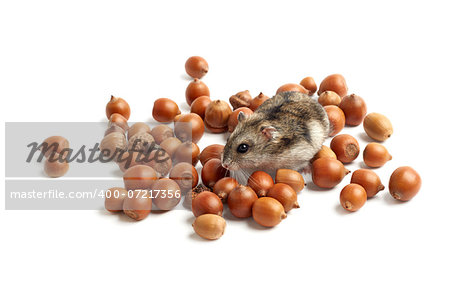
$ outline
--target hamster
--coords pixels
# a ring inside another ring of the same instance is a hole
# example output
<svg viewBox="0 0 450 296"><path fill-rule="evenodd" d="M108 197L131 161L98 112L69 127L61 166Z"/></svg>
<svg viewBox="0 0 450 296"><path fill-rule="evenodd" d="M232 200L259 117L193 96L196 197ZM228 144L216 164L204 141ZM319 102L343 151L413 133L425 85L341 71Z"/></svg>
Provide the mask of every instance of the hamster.
<svg viewBox="0 0 450 296"><path fill-rule="evenodd" d="M265 101L252 115L245 115L242 111L238 117L238 124L228 139L221 157L222 166L232 171L243 170L247 171L261 169L274 171L280 168L287 168L297 170L307 169L310 161L320 149L329 132L329 123L327 114L322 106L315 100L305 94L297 92L283 92Z"/></svg>

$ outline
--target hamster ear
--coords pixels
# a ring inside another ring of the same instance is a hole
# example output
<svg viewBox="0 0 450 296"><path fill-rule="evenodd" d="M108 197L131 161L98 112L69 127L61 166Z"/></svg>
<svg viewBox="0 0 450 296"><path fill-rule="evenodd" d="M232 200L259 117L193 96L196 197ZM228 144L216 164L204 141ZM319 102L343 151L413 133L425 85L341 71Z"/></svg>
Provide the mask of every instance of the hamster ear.
<svg viewBox="0 0 450 296"><path fill-rule="evenodd" d="M240 111L238 115L238 122L240 122L246 119L247 117L247 115L242 111Z"/></svg>
<svg viewBox="0 0 450 296"><path fill-rule="evenodd" d="M266 127L262 127L261 130L262 134L268 139L266 140L272 140L277 138L278 136L278 132L276 128L272 126L268 126Z"/></svg>

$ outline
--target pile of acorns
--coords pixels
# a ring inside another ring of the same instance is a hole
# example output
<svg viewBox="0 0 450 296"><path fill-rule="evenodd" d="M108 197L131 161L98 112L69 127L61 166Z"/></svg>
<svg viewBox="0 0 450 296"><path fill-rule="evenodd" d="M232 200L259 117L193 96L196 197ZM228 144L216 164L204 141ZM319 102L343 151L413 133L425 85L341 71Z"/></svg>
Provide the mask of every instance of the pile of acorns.
<svg viewBox="0 0 450 296"><path fill-rule="evenodd" d="M345 175L351 172L342 165L353 162L360 153L359 143L353 136L346 134L336 135L346 126L357 126L363 123L364 130L369 137L378 142L368 143L363 152L363 160L368 168L379 168L392 158L388 151L380 142L387 140L393 134L393 128L389 119L384 115L377 113L367 114L366 102L360 97L354 94L347 95L347 87L344 77L338 73L325 78L320 85L318 102L322 105L327 113L330 123L330 137L334 137L331 142L329 147L324 146L312 160L312 179L315 185L324 188L332 188L341 182ZM381 183L380 179L376 173L368 169L359 169L354 172L351 179L351 183L343 188L340 195L340 202L343 208L349 211L356 211L364 205L368 197L372 197L385 188ZM417 194L421 186L421 180L419 174L410 167L400 167L392 173L389 183L389 189L392 196L397 200L408 201Z"/></svg>
<svg viewBox="0 0 450 296"><path fill-rule="evenodd" d="M253 99L248 91L242 91L230 97L230 105L222 100L211 101L208 87L200 80L209 70L207 62L202 57L190 57L186 63L186 72L194 79L187 87L185 95L192 113L182 114L177 104L170 99L162 98L154 101L153 116L156 121L165 123L174 122L174 129L163 124L151 129L146 123L137 123L128 128L127 122L131 110L124 99L112 97L106 108L109 125L100 146L101 151L122 151L114 159L124 173L125 188L110 188L106 196L105 207L111 212L122 212L134 219L141 220L152 211L152 202L161 210L173 210L184 194L186 203L191 205L192 211L196 218L193 227L197 234L206 239L216 239L222 236L226 223L222 216L224 203L228 203L228 208L233 215L240 218L252 217L259 224L268 227L273 227L286 217L286 212L298 207L297 195L305 185L301 173L283 168L276 172L275 183L270 175L262 171L256 171L250 176L246 185L239 184L221 165L220 157L224 146L219 144L210 145L201 152L196 143L202 138L206 127L212 133L232 132L236 126L239 112L252 114L268 97L261 93ZM356 159L360 151L358 141L349 134L337 135L345 125L356 126L363 123L367 135L377 141L384 141L392 135L392 125L386 117L377 113L368 113L364 100L355 94L347 95L347 86L343 75L335 74L325 78L320 85L318 102L324 106L330 121L331 148L324 146L311 161L311 171L314 184L323 188L334 188L349 172L343 165ZM353 173L351 183L343 188L340 197L341 204L347 211L355 211L362 207L367 199L384 189L379 177L372 170L360 169ZM411 167L401 167L393 172L389 182L389 189L392 197L404 201L409 200L419 192L421 184L420 176ZM364 162L369 167L381 167L392 158L384 146L375 142L367 145L363 153ZM313 95L318 88L311 77L307 77L298 84L291 83L281 86L276 92L295 91ZM165 161L155 161L156 157L146 160L139 160L138 154L154 156L158 153ZM200 159L202 165L201 176L202 184L198 184L199 178L195 166ZM173 192L172 196L155 196L154 192Z"/></svg>

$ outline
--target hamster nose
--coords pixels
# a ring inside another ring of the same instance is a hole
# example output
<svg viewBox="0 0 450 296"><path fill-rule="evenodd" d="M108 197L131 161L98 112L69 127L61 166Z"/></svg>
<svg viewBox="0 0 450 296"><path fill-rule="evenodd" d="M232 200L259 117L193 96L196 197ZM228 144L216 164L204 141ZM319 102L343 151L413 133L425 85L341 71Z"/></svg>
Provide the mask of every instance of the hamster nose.
<svg viewBox="0 0 450 296"><path fill-rule="evenodd" d="M226 168L224 169L229 169L231 165L229 161L222 159L221 162L222 167Z"/></svg>

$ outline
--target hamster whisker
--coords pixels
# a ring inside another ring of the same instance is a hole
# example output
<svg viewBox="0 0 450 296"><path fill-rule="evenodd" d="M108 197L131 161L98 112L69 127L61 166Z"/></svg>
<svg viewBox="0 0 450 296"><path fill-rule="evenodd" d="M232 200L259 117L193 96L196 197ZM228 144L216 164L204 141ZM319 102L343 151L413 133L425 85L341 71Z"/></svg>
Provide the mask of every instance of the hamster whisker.
<svg viewBox="0 0 450 296"><path fill-rule="evenodd" d="M236 170L230 171L230 176L235 179L241 184L246 185L247 181L247 180L249 176L246 176L246 172L244 170L240 169L238 170Z"/></svg>

